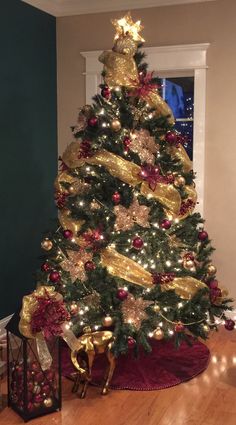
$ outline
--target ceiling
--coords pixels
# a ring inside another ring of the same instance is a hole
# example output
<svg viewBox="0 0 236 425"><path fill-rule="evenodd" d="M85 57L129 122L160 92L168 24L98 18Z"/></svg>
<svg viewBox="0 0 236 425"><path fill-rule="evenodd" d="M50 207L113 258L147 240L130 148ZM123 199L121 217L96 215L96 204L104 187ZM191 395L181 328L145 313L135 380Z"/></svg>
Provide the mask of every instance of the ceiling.
<svg viewBox="0 0 236 425"><path fill-rule="evenodd" d="M128 10L161 6L165 6L181 4L193 3L211 1L216 1L214 0L21 0L54 16L58 17L75 15L79 15L91 13L96 13L114 11L124 10Z"/></svg>

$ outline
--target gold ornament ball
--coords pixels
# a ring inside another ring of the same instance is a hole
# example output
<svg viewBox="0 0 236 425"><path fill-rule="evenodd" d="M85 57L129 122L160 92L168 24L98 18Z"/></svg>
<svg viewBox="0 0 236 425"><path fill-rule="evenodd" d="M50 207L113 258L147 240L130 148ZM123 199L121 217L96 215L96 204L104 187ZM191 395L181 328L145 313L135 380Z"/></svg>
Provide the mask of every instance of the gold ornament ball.
<svg viewBox="0 0 236 425"><path fill-rule="evenodd" d="M184 186L186 182L184 177L182 176L177 176L174 181L174 184L177 188L178 187Z"/></svg>
<svg viewBox="0 0 236 425"><path fill-rule="evenodd" d="M208 264L207 271L209 275L214 275L215 274L217 270L215 266L213 264L210 264L209 266Z"/></svg>
<svg viewBox="0 0 236 425"><path fill-rule="evenodd" d="M160 310L160 306L156 304L153 306L153 310L156 312L159 312Z"/></svg>
<svg viewBox="0 0 236 425"><path fill-rule="evenodd" d="M52 249L53 245L52 241L48 239L44 239L41 243L41 247L45 250L48 251Z"/></svg>
<svg viewBox="0 0 236 425"><path fill-rule="evenodd" d="M113 318L109 316L106 316L103 320L102 322L103 326L108 327L110 327L113 323Z"/></svg>
<svg viewBox="0 0 236 425"><path fill-rule="evenodd" d="M194 267L195 266L194 261L190 260L187 260L185 263L185 267L186 269L190 269Z"/></svg>
<svg viewBox="0 0 236 425"><path fill-rule="evenodd" d="M154 330L153 334L153 338L157 340L162 340L164 338L164 334L162 330L163 329L158 328Z"/></svg>
<svg viewBox="0 0 236 425"><path fill-rule="evenodd" d="M211 332L210 331L210 327L208 325L204 324L203 326L203 330L207 333Z"/></svg>
<svg viewBox="0 0 236 425"><path fill-rule="evenodd" d="M53 401L51 397L47 397L49 398L44 399L43 404L44 402L44 406L48 408L52 406L53 405Z"/></svg>
<svg viewBox="0 0 236 425"><path fill-rule="evenodd" d="M121 127L121 124L119 120L118 119L114 119L111 123L111 127L113 131L117 132L120 131Z"/></svg>

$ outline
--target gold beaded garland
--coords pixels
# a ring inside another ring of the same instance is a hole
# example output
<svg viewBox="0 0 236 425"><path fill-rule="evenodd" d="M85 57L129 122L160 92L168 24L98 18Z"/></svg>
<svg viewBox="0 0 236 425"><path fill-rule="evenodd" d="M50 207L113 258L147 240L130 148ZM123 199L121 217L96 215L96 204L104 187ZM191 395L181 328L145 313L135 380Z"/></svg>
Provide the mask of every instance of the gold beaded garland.
<svg viewBox="0 0 236 425"><path fill-rule="evenodd" d="M111 127L113 131L117 132L120 131L121 127L121 124L119 120L117 119L113 119L111 123Z"/></svg>
<svg viewBox="0 0 236 425"><path fill-rule="evenodd" d="M47 238L45 239L41 242L41 246L44 250L48 251L52 249L53 245L52 241Z"/></svg>

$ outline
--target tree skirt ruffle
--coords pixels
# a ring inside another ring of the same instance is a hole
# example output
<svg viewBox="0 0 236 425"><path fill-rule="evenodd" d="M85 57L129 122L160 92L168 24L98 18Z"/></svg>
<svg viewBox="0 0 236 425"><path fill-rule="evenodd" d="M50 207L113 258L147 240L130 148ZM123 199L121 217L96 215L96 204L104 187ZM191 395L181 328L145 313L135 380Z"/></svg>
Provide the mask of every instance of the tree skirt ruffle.
<svg viewBox="0 0 236 425"><path fill-rule="evenodd" d="M147 355L141 347L137 360L133 354L133 350L130 350L128 354L120 356L117 361L117 365L113 377L110 387L113 389L121 389L142 391L157 390L171 387L193 378L205 370L209 361L210 353L207 347L199 341L192 340L192 347L183 342L179 349L175 349L173 341L153 341L151 342L152 352ZM104 354L96 357L93 367L92 380L92 384L100 386L107 367L107 360ZM62 375L71 379L73 373L76 371L71 362L70 357L70 351L67 347L63 347L62 354Z"/></svg>

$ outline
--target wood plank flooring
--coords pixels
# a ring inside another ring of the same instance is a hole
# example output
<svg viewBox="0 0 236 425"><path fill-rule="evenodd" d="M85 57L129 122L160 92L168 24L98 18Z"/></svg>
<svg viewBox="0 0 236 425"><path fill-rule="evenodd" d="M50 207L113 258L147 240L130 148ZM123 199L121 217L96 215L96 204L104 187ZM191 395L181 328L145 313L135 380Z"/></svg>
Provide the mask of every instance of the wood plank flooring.
<svg viewBox="0 0 236 425"><path fill-rule="evenodd" d="M123 391L111 391L108 396L102 397L97 388L89 387L86 400L81 400L71 393L71 382L63 380L63 410L34 420L31 425L43 425L47 424L58 425L236 425L236 331L229 332L222 328L219 332L213 334L208 344L211 351L211 360L207 370L193 380L165 390L147 392ZM0 414L0 425L16 425L24 423L11 409L5 408Z"/></svg>

